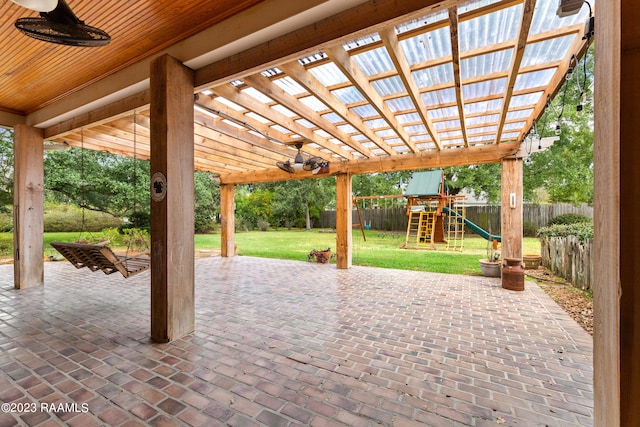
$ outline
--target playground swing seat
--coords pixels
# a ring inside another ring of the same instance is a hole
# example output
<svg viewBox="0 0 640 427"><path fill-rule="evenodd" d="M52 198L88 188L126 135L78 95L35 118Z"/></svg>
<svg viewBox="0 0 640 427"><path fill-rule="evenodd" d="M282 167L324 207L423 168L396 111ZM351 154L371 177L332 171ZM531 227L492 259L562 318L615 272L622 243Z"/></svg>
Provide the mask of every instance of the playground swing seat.
<svg viewBox="0 0 640 427"><path fill-rule="evenodd" d="M109 275L117 271L121 273L125 278L129 278L150 268L150 257L148 251L133 256L116 254L108 247L109 241L105 241L97 244L59 242L51 242L51 245L75 267L78 269L85 267L94 272L100 270Z"/></svg>

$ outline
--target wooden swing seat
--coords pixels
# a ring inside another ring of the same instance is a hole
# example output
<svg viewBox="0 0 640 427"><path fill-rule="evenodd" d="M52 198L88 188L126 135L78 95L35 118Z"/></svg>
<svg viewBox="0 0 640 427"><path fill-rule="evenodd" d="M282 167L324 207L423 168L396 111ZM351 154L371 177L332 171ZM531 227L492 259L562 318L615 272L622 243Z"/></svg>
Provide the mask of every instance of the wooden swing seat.
<svg viewBox="0 0 640 427"><path fill-rule="evenodd" d="M89 268L93 272L100 270L108 275L118 271L126 278L130 277L147 270L150 268L150 258L148 252L137 254L134 256L127 256L114 253L108 246L109 240L98 244L55 242L50 244L75 267L78 269L85 267Z"/></svg>

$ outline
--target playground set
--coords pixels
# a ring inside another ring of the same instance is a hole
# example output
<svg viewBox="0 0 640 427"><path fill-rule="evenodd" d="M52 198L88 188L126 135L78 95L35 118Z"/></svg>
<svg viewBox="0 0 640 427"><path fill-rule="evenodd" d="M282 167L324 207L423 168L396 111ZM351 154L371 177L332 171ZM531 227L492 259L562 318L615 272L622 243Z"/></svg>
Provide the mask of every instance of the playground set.
<svg viewBox="0 0 640 427"><path fill-rule="evenodd" d="M374 196L378 198L406 198L407 227L405 241L401 248L408 249L424 249L437 250L436 244L444 244L444 250L455 251L462 251L464 247L464 239L465 227L493 244L493 249L496 250L498 243L502 240L500 236L491 234L466 218L465 201L465 196L447 195L443 170L434 170L414 173L406 188L404 195L384 196ZM371 199L371 196L353 198L360 224L353 224L362 228L365 240L362 216L357 201Z"/></svg>

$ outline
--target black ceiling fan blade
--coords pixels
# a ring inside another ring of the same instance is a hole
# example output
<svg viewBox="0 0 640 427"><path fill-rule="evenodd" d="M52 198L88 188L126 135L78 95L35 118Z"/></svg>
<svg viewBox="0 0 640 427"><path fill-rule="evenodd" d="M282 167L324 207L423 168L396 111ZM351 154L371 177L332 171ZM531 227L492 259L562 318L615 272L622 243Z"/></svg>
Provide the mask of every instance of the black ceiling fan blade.
<svg viewBox="0 0 640 427"><path fill-rule="evenodd" d="M289 161L283 162L279 161L275 163L277 164L276 165L282 170L289 173L293 173L296 171L295 170L291 165Z"/></svg>

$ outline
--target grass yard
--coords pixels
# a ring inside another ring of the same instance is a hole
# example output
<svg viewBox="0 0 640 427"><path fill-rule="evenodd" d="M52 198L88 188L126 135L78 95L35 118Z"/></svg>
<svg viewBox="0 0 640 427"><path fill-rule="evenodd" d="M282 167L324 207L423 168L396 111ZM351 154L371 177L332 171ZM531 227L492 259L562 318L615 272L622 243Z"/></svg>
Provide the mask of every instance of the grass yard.
<svg viewBox="0 0 640 427"><path fill-rule="evenodd" d="M400 249L405 239L404 233L379 232L372 230L367 230L365 242L360 230L353 230L353 265L457 274L480 274L478 260L488 256L488 242L480 237L466 235L464 239L464 250L460 252L446 251L443 245L438 245L438 250L434 251L428 250ZM303 230L280 230L241 232L236 233L235 240L239 255L306 261L310 250L331 248L334 254L336 250L334 231L316 229L308 232ZM220 250L220 234L195 235L195 250ZM48 244L53 241L76 241L80 236L78 232L71 233L45 233L45 256L54 255L58 253ZM540 244L538 238L524 238L524 253L540 254ZM1 233L0 239L9 245L2 252L2 258L10 258L12 237L10 233ZM125 251L127 247L115 247L114 250ZM93 233L93 238L99 238L101 233Z"/></svg>
<svg viewBox="0 0 640 427"><path fill-rule="evenodd" d="M352 258L355 265L457 274L480 274L479 259L487 257L487 241L481 238L467 235L464 239L464 250L460 252L444 251L445 245L439 245L436 251L427 250L399 249L405 240L404 234L374 231L370 230L365 232L366 242L358 229L353 231L353 249ZM236 233L235 240L239 255L299 260L306 260L310 250L330 248L335 254L335 233L322 230L305 231L301 230L290 231L257 231ZM218 249L220 245L220 235L195 235L196 249ZM540 244L538 238L524 238L524 253L540 254Z"/></svg>

